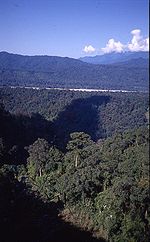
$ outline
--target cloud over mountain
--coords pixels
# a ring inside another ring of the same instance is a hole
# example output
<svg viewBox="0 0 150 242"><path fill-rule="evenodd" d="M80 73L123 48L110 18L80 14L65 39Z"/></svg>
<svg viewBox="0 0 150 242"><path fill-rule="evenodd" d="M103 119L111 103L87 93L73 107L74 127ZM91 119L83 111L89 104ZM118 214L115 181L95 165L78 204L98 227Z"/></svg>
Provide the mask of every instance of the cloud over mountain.
<svg viewBox="0 0 150 242"><path fill-rule="evenodd" d="M91 45L87 45L89 46L85 46L83 50L85 53L91 53L95 52L95 48Z"/></svg>
<svg viewBox="0 0 150 242"><path fill-rule="evenodd" d="M134 29L136 30L132 30L131 33L133 36L131 41L132 42L127 45L129 46L127 46L130 51L148 51L149 49L149 38L144 39L142 35L141 34L141 30L139 29Z"/></svg>
<svg viewBox="0 0 150 242"><path fill-rule="evenodd" d="M131 42L127 43L128 44L123 44L119 41L115 41L114 39L110 39L104 48L101 48L101 52L102 51L105 53L117 52L118 53L125 51L129 51L133 52L140 51L149 51L149 38L145 38L145 40L141 34L141 30L139 29L135 29L131 31L132 36Z"/></svg>
<svg viewBox="0 0 150 242"><path fill-rule="evenodd" d="M114 39L113 38L109 39L105 47L101 48L101 51L104 53L110 53L114 52L119 53L126 51L136 52L141 51L149 51L149 37L145 38L141 35L141 30L139 29L135 29L131 31L132 38L131 41L126 44L124 44L119 41L117 41ZM86 53L86 54L90 54L98 50L91 45L86 45L83 49L82 51Z"/></svg>
<svg viewBox="0 0 150 242"><path fill-rule="evenodd" d="M100 49L105 53L118 52L119 53L124 51L125 47L120 41L116 42L115 41L114 39L109 39L108 44L107 42L106 47Z"/></svg>

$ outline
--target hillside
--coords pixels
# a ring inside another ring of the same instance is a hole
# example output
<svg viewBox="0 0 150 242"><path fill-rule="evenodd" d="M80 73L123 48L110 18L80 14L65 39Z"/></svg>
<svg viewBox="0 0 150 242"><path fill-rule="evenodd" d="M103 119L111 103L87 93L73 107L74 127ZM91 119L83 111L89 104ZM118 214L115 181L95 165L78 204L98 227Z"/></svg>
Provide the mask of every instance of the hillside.
<svg viewBox="0 0 150 242"><path fill-rule="evenodd" d="M149 202L149 167L148 122L146 115L149 101L146 93L108 93L97 92L93 93L52 90L40 90L20 88L0 88L0 156L1 160L0 167L0 212L1 242L14 242L18 241L25 242L45 242L49 241L58 242L111 242L132 242L149 242Z"/></svg>
<svg viewBox="0 0 150 242"><path fill-rule="evenodd" d="M29 86L52 87L79 88L113 89L135 90L144 91L148 91L148 72L147 68L141 68L126 66L99 65L95 65L83 62L79 60L65 57L45 56L25 56L13 54L10 54L6 52L0 52L0 86Z"/></svg>
<svg viewBox="0 0 150 242"><path fill-rule="evenodd" d="M140 52L131 52L127 51L129 52L117 53L115 52L111 53L107 53L102 55L92 56L94 57L88 56L86 56L78 59L80 60L87 63L98 64L111 64L115 63L124 62L134 59L140 59L138 58L148 59L149 57L149 53L147 52L142 51Z"/></svg>
<svg viewBox="0 0 150 242"><path fill-rule="evenodd" d="M139 68L148 68L149 66L149 60L147 59L145 59L141 57L136 59L131 59L127 61L121 62L117 62L111 65L115 65L127 67L136 68L136 67Z"/></svg>
<svg viewBox="0 0 150 242"><path fill-rule="evenodd" d="M12 123L13 130L10 126L6 128L1 127L1 134L6 130L6 132L11 134L9 138L11 141L11 137L21 139L23 133L24 143L34 140L34 136L42 137L51 141L55 132L55 141L58 146L64 147L69 137L70 133L83 131L91 136L93 140L97 140L111 136L117 132L123 132L126 130L140 127L146 123L146 118L145 114L148 107L148 94L142 93L112 93L94 92L88 93L88 92L49 90L38 90L19 88L0 88L0 102L4 104L6 110L10 112L14 115L16 115L16 123ZM13 132L18 129L17 136ZM18 120L21 126L17 127ZM7 126L7 122L4 122L4 127ZM26 129L30 129L31 132L26 132ZM11 129L11 133L7 131Z"/></svg>

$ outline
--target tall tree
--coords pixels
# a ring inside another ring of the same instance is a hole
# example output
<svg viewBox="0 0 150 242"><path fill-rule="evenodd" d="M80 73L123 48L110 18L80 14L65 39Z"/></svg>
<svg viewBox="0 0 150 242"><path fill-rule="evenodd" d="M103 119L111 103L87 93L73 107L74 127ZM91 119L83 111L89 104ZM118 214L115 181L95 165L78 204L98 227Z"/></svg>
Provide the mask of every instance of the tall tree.
<svg viewBox="0 0 150 242"><path fill-rule="evenodd" d="M39 138L33 143L33 144L29 146L28 151L29 155L28 162L28 169L31 176L42 176L42 174L45 168L45 166L47 162L49 155L49 147L50 149L48 142L46 140Z"/></svg>

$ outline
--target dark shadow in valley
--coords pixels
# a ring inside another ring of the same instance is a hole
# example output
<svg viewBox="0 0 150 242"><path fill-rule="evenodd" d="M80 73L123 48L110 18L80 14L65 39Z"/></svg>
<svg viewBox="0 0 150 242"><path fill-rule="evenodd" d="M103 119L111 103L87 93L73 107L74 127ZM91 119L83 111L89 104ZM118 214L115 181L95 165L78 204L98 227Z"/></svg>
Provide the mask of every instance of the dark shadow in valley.
<svg viewBox="0 0 150 242"><path fill-rule="evenodd" d="M98 117L98 108L103 104L109 103L110 97L104 95L102 96L95 96L97 95L86 98L85 98L73 100L71 104L66 107L64 111L60 112L57 119L54 124L55 129L56 139L55 141L59 148L65 149L63 148L66 147L67 141L68 143L70 133L77 132L84 132L88 134L92 137L93 140L96 140L98 138L103 138L105 134L101 124L100 117ZM99 137L96 137L98 133Z"/></svg>
<svg viewBox="0 0 150 242"><path fill-rule="evenodd" d="M9 112L5 111L3 106L1 106L0 109L0 137L4 140L4 144L6 151L7 154L4 160L4 163L7 163L10 159L15 164L25 163L27 156L27 151L23 148L30 145L39 138L42 138L46 140L50 143L53 141L54 134L53 131L53 126L52 122L48 121L41 116L40 114L36 113L34 113L30 115L22 115L24 114L11 115Z"/></svg>
<svg viewBox="0 0 150 242"><path fill-rule="evenodd" d="M22 182L17 181L13 176L13 174L0 175L0 214L1 242L77 242L101 242L105 240L93 238L91 232L81 230L80 228L76 227L71 224L64 221L59 217L59 211L63 208L63 204L51 202L47 203L42 201L37 194L29 193L29 190L22 181ZM89 134L94 140L96 137L96 131L99 125L97 108L101 105L107 103L110 99L106 96L93 96L86 99L77 99L67 106L65 110L59 114L57 120L53 123L46 120L39 114L25 115L11 115L2 108L0 108L0 120L1 124L0 129L0 135L4 140L4 145L6 148L6 153L11 157L7 157L2 161L6 164L10 159L11 165L16 164L22 164L26 162L27 152L23 147L31 145L37 138L45 138L48 142L64 148L69 138L70 133L82 131ZM55 131L57 136L54 138Z"/></svg>
<svg viewBox="0 0 150 242"><path fill-rule="evenodd" d="M70 134L74 132L84 132L88 134L95 140L98 138L103 138L105 134L101 124L100 118L98 115L98 109L102 104L106 104L110 99L110 97L104 95L102 96L95 96L97 95L86 98L82 98L71 101L73 102L64 108L66 109L59 113L57 119L53 122L46 120L44 117L37 113L26 115L20 114L12 115L8 112L4 110L4 107L0 106L0 136L4 139L6 147L6 151L7 155L4 160L6 164L9 160L13 161L13 164L20 164L25 163L28 155L27 151L23 148L30 145L39 138L42 138L46 140L51 144L64 151L67 144L70 138Z"/></svg>
<svg viewBox="0 0 150 242"><path fill-rule="evenodd" d="M82 230L70 224L63 221L58 215L60 211L63 207L61 203L53 203L55 202L48 203L44 202L38 198L38 194L30 194L24 183L18 181L10 174L6 174L8 175L0 176L0 218L1 238L1 242L78 242L104 242L104 239L97 239L92 237L92 233Z"/></svg>

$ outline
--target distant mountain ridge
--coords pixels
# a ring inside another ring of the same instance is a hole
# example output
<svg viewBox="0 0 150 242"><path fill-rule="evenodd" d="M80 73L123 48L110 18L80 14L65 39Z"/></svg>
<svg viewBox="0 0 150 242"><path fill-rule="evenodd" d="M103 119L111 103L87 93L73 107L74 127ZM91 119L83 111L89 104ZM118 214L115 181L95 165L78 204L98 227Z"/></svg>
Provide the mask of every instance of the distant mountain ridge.
<svg viewBox="0 0 150 242"><path fill-rule="evenodd" d="M80 88L85 89L108 89L138 91L148 91L148 68L144 66L144 67L129 65L125 63L121 65L119 63L116 65L112 64L108 65L97 65L84 62L80 60L66 57L50 56L26 56L14 54L10 54L6 52L0 52L0 86L32 86L36 87L71 88L76 89Z"/></svg>
<svg viewBox="0 0 150 242"><path fill-rule="evenodd" d="M81 65L82 67L83 63L80 60L67 57L51 56L43 55L39 55L31 56L25 55L13 54L6 52L2 51L4 52L0 52L0 69L6 68L7 69L15 70L38 71L50 71L54 69L56 70L56 69L60 70L60 68L63 68L76 65Z"/></svg>
<svg viewBox="0 0 150 242"><path fill-rule="evenodd" d="M135 68L135 67L142 68L148 68L149 66L149 60L144 58L140 57L141 58L131 59L127 61L114 63L112 65L124 66L132 68L132 67Z"/></svg>
<svg viewBox="0 0 150 242"><path fill-rule="evenodd" d="M125 62L130 60L133 59L137 59L141 58L146 59L148 60L149 56L149 52L139 51L141 52L130 52L116 53L116 52L104 54L103 55L99 55L91 57L92 56L87 56L79 58L79 60L80 60L87 63L98 64L112 64L121 62Z"/></svg>

